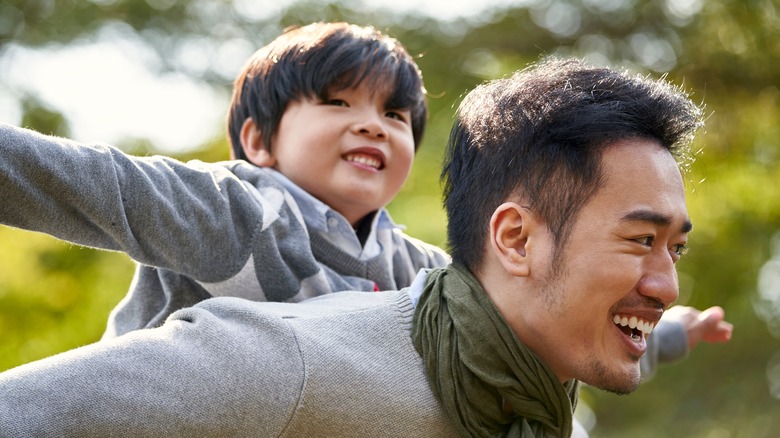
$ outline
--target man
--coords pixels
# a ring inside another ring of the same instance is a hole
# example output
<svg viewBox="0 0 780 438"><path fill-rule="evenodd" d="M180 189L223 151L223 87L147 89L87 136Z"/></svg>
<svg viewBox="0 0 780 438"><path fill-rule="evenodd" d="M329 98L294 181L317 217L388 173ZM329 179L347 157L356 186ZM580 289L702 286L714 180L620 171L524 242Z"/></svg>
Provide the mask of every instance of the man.
<svg viewBox="0 0 780 438"><path fill-rule="evenodd" d="M570 436L579 381L610 391L626 394L637 387L647 337L678 293L675 264L683 253L692 226L687 213L682 175L676 157L686 158L688 141L701 125L701 109L670 84L589 66L574 60L549 60L508 78L480 86L463 99L443 171L453 265L421 273L409 289L374 294L342 292L295 304L256 303L234 298L215 298L175 313L161 328L142 330L0 373L0 430L12 436L100 436L119 434L138 436L481 436Z"/></svg>

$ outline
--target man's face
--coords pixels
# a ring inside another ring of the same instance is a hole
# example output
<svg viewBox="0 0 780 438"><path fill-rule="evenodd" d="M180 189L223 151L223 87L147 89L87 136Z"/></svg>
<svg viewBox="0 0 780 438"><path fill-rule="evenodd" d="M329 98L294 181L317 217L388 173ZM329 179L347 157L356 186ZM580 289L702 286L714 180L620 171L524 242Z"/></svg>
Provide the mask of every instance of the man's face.
<svg viewBox="0 0 780 438"><path fill-rule="evenodd" d="M676 163L671 154L651 140L635 139L620 142L605 151L602 160L605 184L582 209L564 246L561 259L555 260L558 270L552 271L550 262L540 262L536 272L542 274L537 286L538 299L529 311L536 313L518 335L550 365L562 381L574 378L596 387L619 393L634 391L639 383L639 361L646 348L647 327L657 323L664 309L678 297L678 284L675 265L684 249L690 227L682 179Z"/></svg>
<svg viewBox="0 0 780 438"><path fill-rule="evenodd" d="M289 102L271 144L271 153L275 159L274 167L302 188L340 213L354 225L367 214L385 206L398 192L408 176L414 159L414 145L410 109L386 108L386 94L380 91L376 92L363 85L331 93L324 102L309 99Z"/></svg>

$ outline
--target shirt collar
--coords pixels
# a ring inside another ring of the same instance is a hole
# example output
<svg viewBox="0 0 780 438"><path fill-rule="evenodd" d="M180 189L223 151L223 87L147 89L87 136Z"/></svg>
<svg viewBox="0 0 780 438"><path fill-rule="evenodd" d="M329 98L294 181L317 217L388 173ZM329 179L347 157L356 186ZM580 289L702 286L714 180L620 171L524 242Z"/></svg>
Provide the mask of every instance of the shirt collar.
<svg viewBox="0 0 780 438"><path fill-rule="evenodd" d="M266 168L274 178L288 190L297 203L303 217L306 218L308 225L314 229L321 231L327 231L328 227L327 222L329 217L337 216L346 222L342 215L303 189L293 182L283 174L271 168ZM381 208L374 219L375 223L372 229L402 228L394 223L386 209Z"/></svg>

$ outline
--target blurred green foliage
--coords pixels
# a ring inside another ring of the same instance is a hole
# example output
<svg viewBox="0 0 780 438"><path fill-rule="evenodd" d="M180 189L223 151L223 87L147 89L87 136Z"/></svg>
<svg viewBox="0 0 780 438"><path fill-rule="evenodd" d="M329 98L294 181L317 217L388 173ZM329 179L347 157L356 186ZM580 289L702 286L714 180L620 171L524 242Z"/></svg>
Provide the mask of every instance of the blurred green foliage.
<svg viewBox="0 0 780 438"><path fill-rule="evenodd" d="M439 165L456 105L464 93L486 79L501 77L547 54L573 55L655 76L668 73L668 79L690 91L693 99L707 104L708 126L695 143L702 151L688 176L689 208L696 229L691 236L692 252L680 263L681 303L701 308L720 304L735 327L734 339L726 345L701 345L683 362L665 367L631 396L616 396L585 388L581 416L595 437L772 437L780 435L780 297L779 276L768 278L763 291L758 289L759 270L773 257L780 261L780 243L771 244L780 229L780 7L778 0L608 0L524 0L515 7L492 8L474 16L446 20L362 5L359 1L324 2L255 2L267 8L249 7L252 2L219 0L178 1L174 0L7 0L0 4L0 53L11 44L48 48L93 41L101 28L111 25L137 35L159 55L154 69L182 71L216 87L229 89L233 75L219 70L218 53L238 40L257 48L274 38L284 27L322 20L340 20L373 25L398 38L415 55L426 79L431 114L424 141L408 183L389 208L396 221L407 225L410 234L445 247L445 218L440 206ZM0 227L0 370L94 341L100 338L108 311L123 297L132 274L132 264L124 255L79 248L31 233ZM32 95L23 95L23 124L42 131L68 135L68 118ZM227 142L218 139L181 158L211 161L227 158ZM207 68L193 69L177 55L182 47L195 41L208 58ZM153 153L155 145L139 141L119 146L136 153Z"/></svg>

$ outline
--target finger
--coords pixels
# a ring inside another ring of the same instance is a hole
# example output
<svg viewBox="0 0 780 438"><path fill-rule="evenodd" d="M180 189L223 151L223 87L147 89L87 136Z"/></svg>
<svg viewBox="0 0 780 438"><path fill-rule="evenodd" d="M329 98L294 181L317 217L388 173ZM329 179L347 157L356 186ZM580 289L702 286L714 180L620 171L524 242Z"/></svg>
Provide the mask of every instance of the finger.
<svg viewBox="0 0 780 438"><path fill-rule="evenodd" d="M707 324L716 325L724 320L725 315L725 311L719 306L713 306L703 311L698 315L698 319L703 322Z"/></svg>
<svg viewBox="0 0 780 438"><path fill-rule="evenodd" d="M725 321L724 320L725 313L722 308L716 306L703 311L699 318L702 323L702 340L709 342L726 342L731 339L733 331L733 325Z"/></svg>

